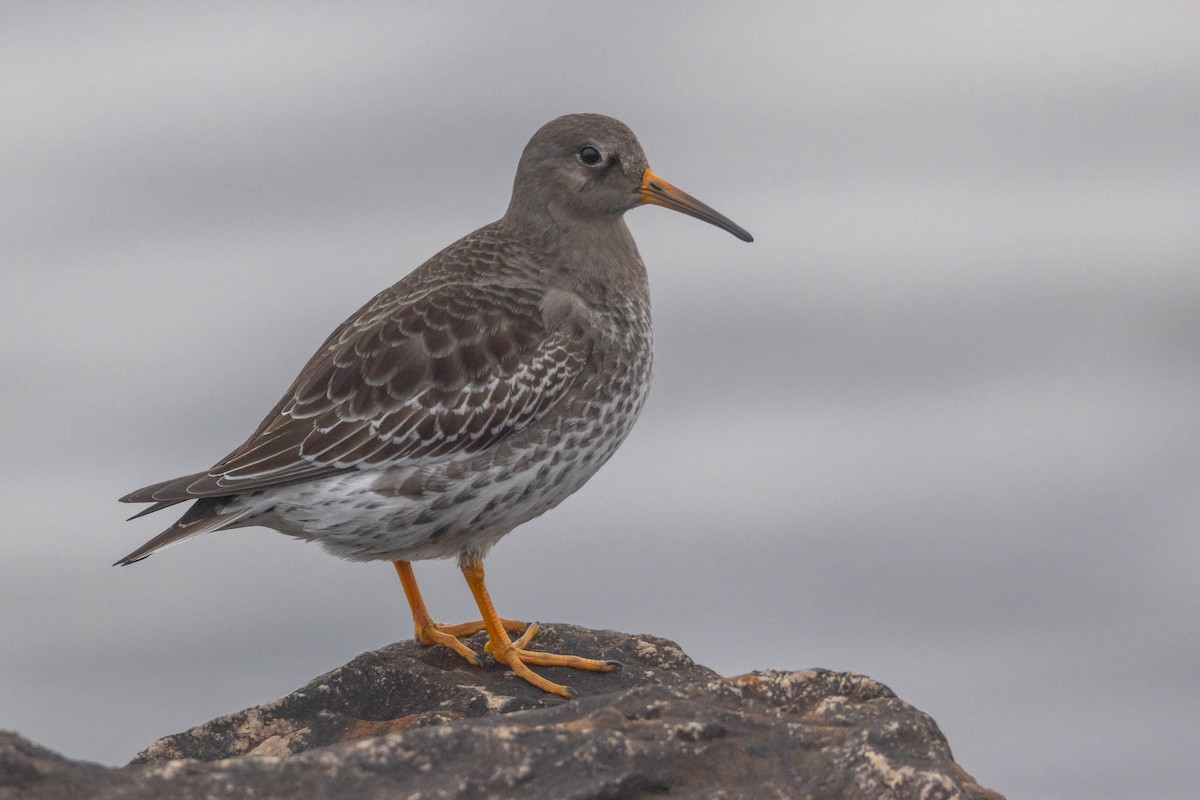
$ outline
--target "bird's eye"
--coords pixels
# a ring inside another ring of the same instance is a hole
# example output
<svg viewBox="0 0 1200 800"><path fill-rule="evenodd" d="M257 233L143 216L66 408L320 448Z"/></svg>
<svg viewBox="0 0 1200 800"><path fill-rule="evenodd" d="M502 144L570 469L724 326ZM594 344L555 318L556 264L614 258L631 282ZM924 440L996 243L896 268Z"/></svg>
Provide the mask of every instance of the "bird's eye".
<svg viewBox="0 0 1200 800"><path fill-rule="evenodd" d="M582 148L579 152L578 157L583 164L590 166L596 166L602 159L601 154L597 148L589 145Z"/></svg>

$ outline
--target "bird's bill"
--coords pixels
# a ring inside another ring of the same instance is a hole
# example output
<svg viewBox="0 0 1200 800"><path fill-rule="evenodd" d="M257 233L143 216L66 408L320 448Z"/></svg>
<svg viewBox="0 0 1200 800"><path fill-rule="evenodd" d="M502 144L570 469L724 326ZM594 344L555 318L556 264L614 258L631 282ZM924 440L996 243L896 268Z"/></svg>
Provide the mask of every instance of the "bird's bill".
<svg viewBox="0 0 1200 800"><path fill-rule="evenodd" d="M720 213L659 177L648 168L644 171L641 189L641 198L643 203L657 205L677 211L707 222L725 230L745 242L752 242L753 238L750 233Z"/></svg>

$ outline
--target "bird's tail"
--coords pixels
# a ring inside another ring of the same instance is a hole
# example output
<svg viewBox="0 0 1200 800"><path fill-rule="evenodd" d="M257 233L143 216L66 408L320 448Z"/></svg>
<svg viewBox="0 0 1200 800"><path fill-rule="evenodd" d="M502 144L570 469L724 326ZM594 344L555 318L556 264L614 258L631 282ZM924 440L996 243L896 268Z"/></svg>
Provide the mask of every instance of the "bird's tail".
<svg viewBox="0 0 1200 800"><path fill-rule="evenodd" d="M234 526L253 514L256 509L244 506L231 512L227 510L228 498L202 498L195 503L176 523L126 556L114 563L114 566L125 566L141 560L157 551L191 537Z"/></svg>

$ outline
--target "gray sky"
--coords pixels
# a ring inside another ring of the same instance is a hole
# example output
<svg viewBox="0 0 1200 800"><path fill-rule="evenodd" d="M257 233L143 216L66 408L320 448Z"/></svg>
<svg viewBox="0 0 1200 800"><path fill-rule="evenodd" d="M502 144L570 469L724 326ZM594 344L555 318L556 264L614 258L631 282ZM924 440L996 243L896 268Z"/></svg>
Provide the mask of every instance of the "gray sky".
<svg viewBox="0 0 1200 800"><path fill-rule="evenodd" d="M615 458L576 498L504 539L488 560L490 587L504 615L667 635L719 672L819 666L868 673L937 718L965 769L1014 798L1194 797L1194 721L1200 713L1200 420L1200 14L1192 2L739 4L549 4L455 12L434 4L186 5L98 8L6 5L0 12L0 369L3 442L0 448L0 722L68 755L117 764L157 737L287 692L360 652L412 634L402 592L387 564L349 564L264 529L212 534L122 570L107 566L172 521L164 514L126 524L116 497L142 485L206 467L246 437L334 324L446 244L503 213L519 151L536 128L557 114L591 110L623 118L639 135L655 171L753 231L753 246L663 208L628 215L651 273L658 339L655 386L638 428ZM474 616L470 596L451 562L421 562L416 569L436 617L452 622Z"/></svg>

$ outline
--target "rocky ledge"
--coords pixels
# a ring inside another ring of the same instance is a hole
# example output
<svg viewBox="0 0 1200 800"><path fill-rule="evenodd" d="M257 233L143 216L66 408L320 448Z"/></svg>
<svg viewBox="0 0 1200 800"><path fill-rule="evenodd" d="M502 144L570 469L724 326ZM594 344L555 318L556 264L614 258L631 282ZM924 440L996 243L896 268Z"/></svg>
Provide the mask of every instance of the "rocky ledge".
<svg viewBox="0 0 1200 800"><path fill-rule="evenodd" d="M493 663L476 669L442 648L423 648L410 640L364 654L285 697L153 742L125 767L112 768L66 759L14 734L0 732L0 800L251 798L259 799L378 798L635 798L660 794L690 798L972 798L1002 800L999 794L981 787L954 762L949 746L933 720L869 677L816 669L797 672L762 671L725 679L688 658L676 644L660 638L556 625L544 627L536 642L542 650L586 654L622 662L625 668L605 675L544 668L548 679L569 683L578 695L570 701L544 694ZM483 634L467 641L481 653Z"/></svg>

